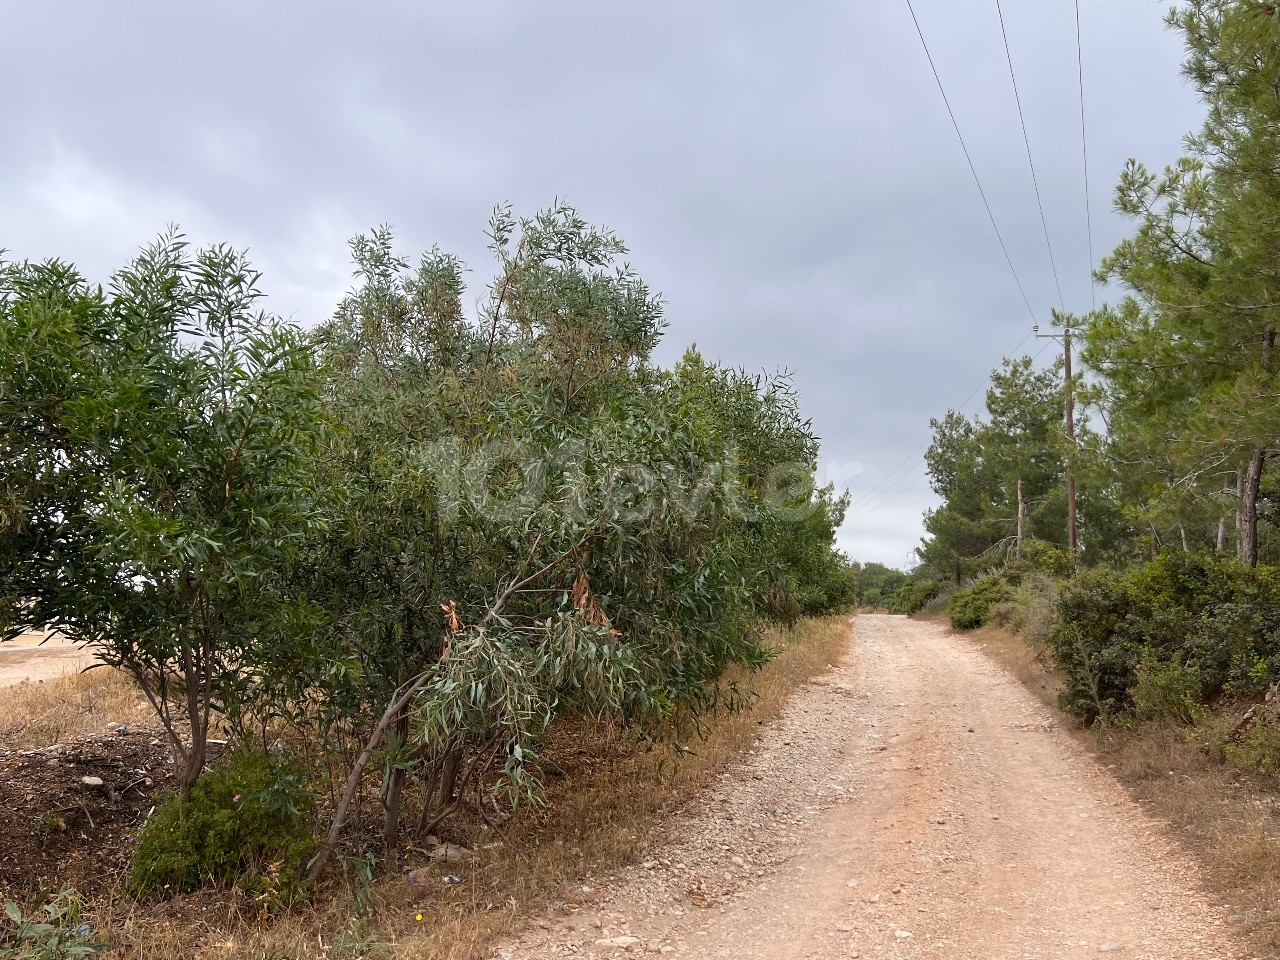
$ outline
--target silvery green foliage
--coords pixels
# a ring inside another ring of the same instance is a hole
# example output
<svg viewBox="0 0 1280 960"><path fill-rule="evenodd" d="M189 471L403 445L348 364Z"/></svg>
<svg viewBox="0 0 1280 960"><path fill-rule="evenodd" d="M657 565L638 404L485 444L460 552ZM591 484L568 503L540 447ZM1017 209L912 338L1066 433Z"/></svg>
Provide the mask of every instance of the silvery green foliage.
<svg viewBox="0 0 1280 960"><path fill-rule="evenodd" d="M659 728L738 701L739 691L718 684L728 665L757 666L769 658L758 627L774 613L828 605L844 582L831 543L844 504L815 486L816 444L787 377L754 377L708 364L692 350L672 371L655 368L648 359L664 328L660 301L628 267L622 242L560 204L527 220L499 207L488 228L496 271L473 315L466 314L462 263L434 249L414 266L397 254L385 227L352 242L357 282L330 324L317 333L332 371L326 389L337 428L322 462L335 518L306 574L325 584L307 590L334 600L334 626L323 702L347 705L330 716L336 721L364 712L366 730L399 692L420 677L421 690L388 727L384 789L391 841L403 789L419 782L426 825L501 772L500 788L513 798L539 796L536 760L540 737L555 716L568 711Z"/></svg>
<svg viewBox="0 0 1280 960"><path fill-rule="evenodd" d="M538 798L538 743L553 718L570 712L657 732L741 701L745 693L721 681L727 668L765 663L760 624L839 603L849 578L831 543L846 502L813 482L818 445L787 376L751 376L706 362L692 349L672 370L649 362L663 329L662 302L627 265L623 243L561 203L527 220L499 207L488 227L496 273L470 313L462 262L436 249L412 263L398 254L386 227L352 241L356 280L329 322L308 335L261 312L258 277L242 254L221 246L192 252L177 234L166 235L100 289L63 264L13 263L0 268L0 609L7 632L32 621L56 627L135 676L166 725L188 791L203 768L210 724L217 715L242 735L283 721L321 746L344 790L322 852L331 853L369 764L382 763L387 844L394 849L407 803L421 829L465 803Z"/></svg>
<svg viewBox="0 0 1280 960"><path fill-rule="evenodd" d="M64 887L49 897L37 910L25 911L15 902L6 900L3 904L4 919L0 921L0 957L15 960L66 960L94 956L105 946L93 940L91 925L82 919L83 903L72 889Z"/></svg>

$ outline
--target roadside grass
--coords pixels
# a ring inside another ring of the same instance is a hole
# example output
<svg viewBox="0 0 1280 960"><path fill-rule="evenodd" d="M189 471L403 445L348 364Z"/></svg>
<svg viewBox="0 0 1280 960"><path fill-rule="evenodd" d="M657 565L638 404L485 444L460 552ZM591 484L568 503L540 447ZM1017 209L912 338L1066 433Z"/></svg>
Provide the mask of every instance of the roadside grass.
<svg viewBox="0 0 1280 960"><path fill-rule="evenodd" d="M83 672L71 667L60 677L0 687L0 747L30 749L49 746L101 731L114 724L144 722L149 724L153 718L150 708L138 709L142 696L137 687L126 675L107 667L97 667Z"/></svg>
<svg viewBox="0 0 1280 960"><path fill-rule="evenodd" d="M1002 627L987 626L960 634L1007 668L1039 699L1047 706L1057 709L1057 699L1062 684L1053 667L1048 647L1021 637ZM938 617L937 622L950 626L945 617Z"/></svg>
<svg viewBox="0 0 1280 960"><path fill-rule="evenodd" d="M1102 763L1197 862L1208 892L1225 906L1234 920L1230 928L1259 957L1280 957L1280 779L1245 770L1228 762L1222 747L1244 707L1237 707L1208 716L1194 725L1150 723L1130 727L1114 725L1087 728L1063 714L1063 726ZM1046 705L1056 709L1061 682L1045 650L1001 627L986 627L960 634L1004 666Z"/></svg>
<svg viewBox="0 0 1280 960"><path fill-rule="evenodd" d="M551 731L543 758L549 773L546 806L520 809L498 829L473 816L445 824L440 837L478 851L475 859L440 865L411 850L402 873L365 882L352 862L347 886L337 881L309 904L270 915L237 891L206 891L159 905L137 903L119 890L88 905L91 922L112 947L99 956L132 960L157 960L191 956L223 960L288 960L370 957L470 960L488 955L495 940L541 915L569 912L591 901L610 872L640 860L664 843L664 828L671 814L686 804L755 742L762 726L777 717L794 691L838 662L854 641L848 615L803 621L790 631L774 631L770 639L780 654L761 672L727 677L754 691L754 700L744 710L713 715L702 732L677 739L678 746L644 744L616 729L571 720L560 723ZM137 708L137 693L89 675L68 689L40 693L22 690L23 704L0 712L0 723L8 723L36 708L44 719L30 727L32 741L119 721ZM434 879L414 885L406 878L409 867L422 868ZM440 882L444 874L457 874L462 882L448 886Z"/></svg>

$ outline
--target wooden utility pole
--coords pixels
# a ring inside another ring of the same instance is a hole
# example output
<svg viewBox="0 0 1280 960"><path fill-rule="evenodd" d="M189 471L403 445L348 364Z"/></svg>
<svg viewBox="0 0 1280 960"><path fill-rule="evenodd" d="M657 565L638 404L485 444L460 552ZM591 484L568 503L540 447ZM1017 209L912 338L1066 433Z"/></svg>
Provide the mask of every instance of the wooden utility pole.
<svg viewBox="0 0 1280 960"><path fill-rule="evenodd" d="M1025 510L1023 495L1023 481L1020 477L1017 482L1017 522L1016 545L1016 554L1017 558L1021 559L1023 552L1023 530Z"/></svg>
<svg viewBox="0 0 1280 960"><path fill-rule="evenodd" d="M1063 329L1061 333L1040 334L1038 325L1033 327L1033 332L1037 338L1048 338L1058 340L1064 346L1064 428L1068 443L1066 466L1068 547L1073 564L1078 558L1077 515L1077 493L1075 471L1075 456L1074 395L1072 361L1071 331L1066 317L1054 311L1055 319L1063 320Z"/></svg>
<svg viewBox="0 0 1280 960"><path fill-rule="evenodd" d="M1222 554L1225 551L1227 542L1227 517L1221 516L1218 522L1215 543L1215 551ZM1229 478L1224 478L1224 493L1229 495L1233 493L1234 489Z"/></svg>

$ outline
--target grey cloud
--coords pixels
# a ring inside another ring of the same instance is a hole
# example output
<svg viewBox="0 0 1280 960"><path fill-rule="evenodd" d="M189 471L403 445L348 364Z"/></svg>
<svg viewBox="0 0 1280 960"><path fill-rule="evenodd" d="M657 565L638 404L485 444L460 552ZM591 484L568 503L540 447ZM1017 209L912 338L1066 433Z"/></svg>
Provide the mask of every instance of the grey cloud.
<svg viewBox="0 0 1280 960"><path fill-rule="evenodd" d="M488 270L481 229L493 203L508 199L527 212L562 196L630 242L636 267L668 299L671 328L660 356L669 361L695 340L705 354L748 369L793 368L830 464L859 498L928 437L928 419L961 402L1030 327L935 89L904 3L650 2L626 5L563 0L497 0L467 4L26 4L9 9L0 43L0 80L9 94L0 124L0 244L17 257L63 256L101 278L172 220L194 238L246 245L265 274L273 308L308 325L325 317L349 281L345 240L375 223L393 223L408 254L437 244L466 258L477 295ZM1200 110L1177 75L1178 43L1160 24L1163 1L1085 0L1084 7L1097 253L1103 253L1124 231L1109 212L1110 186L1126 156L1170 161ZM1056 301L1026 168L993 4L916 0L918 12L1032 305L1041 318ZM1068 308L1084 309L1089 299L1081 190L1072 6L1007 0L1004 6ZM916 458L889 495L865 502L842 533L842 544L859 558L902 564L920 535L919 514L932 500Z"/></svg>

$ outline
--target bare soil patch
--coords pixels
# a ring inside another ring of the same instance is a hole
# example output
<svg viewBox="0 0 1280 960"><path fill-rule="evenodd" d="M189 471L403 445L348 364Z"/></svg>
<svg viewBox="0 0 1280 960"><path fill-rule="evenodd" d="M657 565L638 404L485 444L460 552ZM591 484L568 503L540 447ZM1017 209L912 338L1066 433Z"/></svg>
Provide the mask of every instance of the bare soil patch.
<svg viewBox="0 0 1280 960"><path fill-rule="evenodd" d="M134 837L152 805L155 792L164 787L172 772L167 752L150 730L123 728L43 748L0 750L0 897L22 900L36 893L69 884L88 897L104 894L116 887L126 873Z"/></svg>
<svg viewBox="0 0 1280 960"><path fill-rule="evenodd" d="M94 663L93 654L60 637L47 637L43 634L27 633L14 640L0 645L0 688L28 682L37 682L61 678L78 672Z"/></svg>

